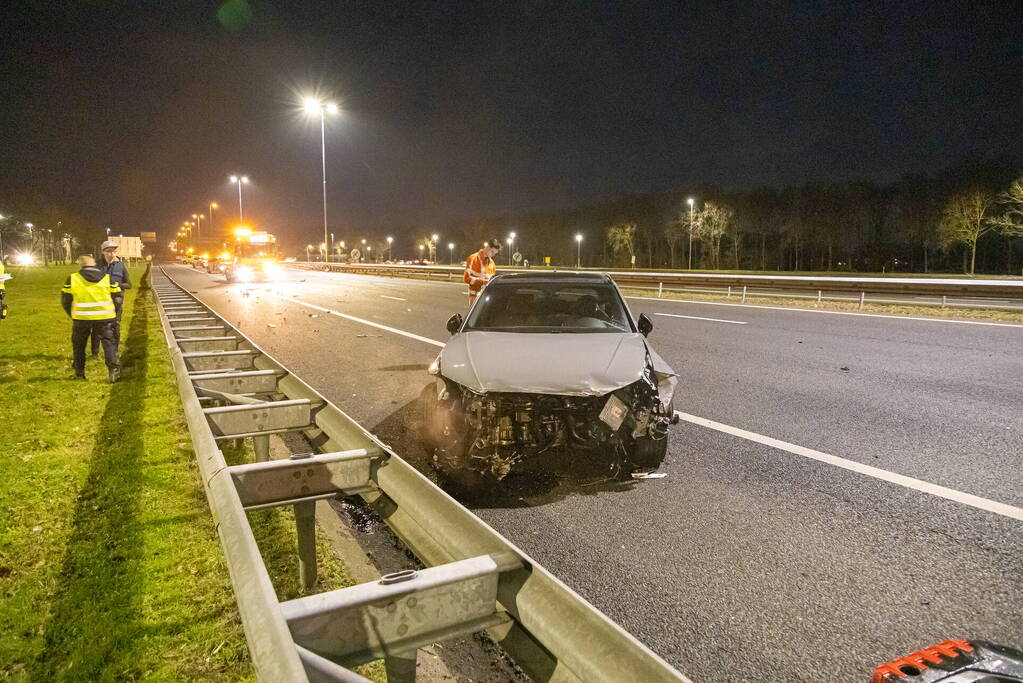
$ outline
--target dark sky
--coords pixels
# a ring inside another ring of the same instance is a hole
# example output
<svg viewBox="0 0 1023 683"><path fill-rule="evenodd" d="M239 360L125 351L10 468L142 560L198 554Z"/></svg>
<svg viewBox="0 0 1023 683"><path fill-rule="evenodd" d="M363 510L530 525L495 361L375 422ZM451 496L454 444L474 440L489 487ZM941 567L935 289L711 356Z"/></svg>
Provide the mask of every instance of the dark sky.
<svg viewBox="0 0 1023 683"><path fill-rule="evenodd" d="M4 2L0 23L0 213L12 194L31 193L68 207L118 232L171 228L212 199L235 215L238 201L226 178L233 172L248 173L254 182L245 189L246 216L283 236L306 240L321 228L319 131L296 107L302 94L313 90L339 101L345 110L326 130L331 228L343 234L360 225L435 227L452 218L564 206L632 192L711 184L737 188L854 179L890 180L908 171L931 170L971 157L1023 154L1023 2L1001 2L522 2L250 1L248 22L241 2L160 2Z"/></svg>

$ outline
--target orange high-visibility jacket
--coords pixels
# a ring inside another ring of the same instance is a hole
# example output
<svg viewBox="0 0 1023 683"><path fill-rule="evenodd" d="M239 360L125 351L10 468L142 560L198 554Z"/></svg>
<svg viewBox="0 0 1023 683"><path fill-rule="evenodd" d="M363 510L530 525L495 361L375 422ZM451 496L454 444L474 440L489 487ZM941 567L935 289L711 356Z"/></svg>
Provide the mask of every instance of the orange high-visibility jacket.
<svg viewBox="0 0 1023 683"><path fill-rule="evenodd" d="M464 281L468 286L470 293L475 294L479 292L490 278L496 273L496 265L493 259L487 256L482 249L470 255L467 259L464 274Z"/></svg>

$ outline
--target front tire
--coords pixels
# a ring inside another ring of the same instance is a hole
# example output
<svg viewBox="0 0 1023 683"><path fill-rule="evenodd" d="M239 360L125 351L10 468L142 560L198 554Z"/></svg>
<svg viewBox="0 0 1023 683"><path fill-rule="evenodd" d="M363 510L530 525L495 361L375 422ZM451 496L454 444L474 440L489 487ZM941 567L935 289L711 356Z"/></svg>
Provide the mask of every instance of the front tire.
<svg viewBox="0 0 1023 683"><path fill-rule="evenodd" d="M637 438L625 446L627 456L629 464L633 466L634 471L651 471L660 468L667 454L667 436L659 439L654 439L650 437L643 437Z"/></svg>

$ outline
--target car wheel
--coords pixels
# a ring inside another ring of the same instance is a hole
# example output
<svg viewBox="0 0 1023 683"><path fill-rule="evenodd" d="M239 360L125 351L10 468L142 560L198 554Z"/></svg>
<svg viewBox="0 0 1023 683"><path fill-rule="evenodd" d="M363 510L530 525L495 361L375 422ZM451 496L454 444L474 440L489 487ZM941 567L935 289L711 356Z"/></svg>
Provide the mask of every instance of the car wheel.
<svg viewBox="0 0 1023 683"><path fill-rule="evenodd" d="M636 470L648 471L658 469L666 458L668 437L656 439L648 437L641 437L634 440L625 448L629 462Z"/></svg>

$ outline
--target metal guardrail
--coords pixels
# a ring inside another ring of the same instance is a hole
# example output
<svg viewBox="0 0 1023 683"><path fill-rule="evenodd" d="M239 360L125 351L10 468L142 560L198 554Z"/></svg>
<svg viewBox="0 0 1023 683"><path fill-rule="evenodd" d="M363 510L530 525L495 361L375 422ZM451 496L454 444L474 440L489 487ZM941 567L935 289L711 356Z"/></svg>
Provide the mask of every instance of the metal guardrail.
<svg viewBox="0 0 1023 683"><path fill-rule="evenodd" d="M366 681L348 668L383 657L391 682L415 680L417 647L485 630L529 676L538 681L688 681L685 677L423 476L367 431L162 273L152 284L208 501L220 536L254 667L262 681ZM377 581L279 603L247 519L246 511L289 504L295 509L299 574L306 589L316 580L315 502L328 497L360 495L427 568L382 577ZM299 432L320 452L283 460L269 460L269 435ZM228 466L218 444L227 439L251 439L256 462Z"/></svg>
<svg viewBox="0 0 1023 683"><path fill-rule="evenodd" d="M896 295L946 297L944 301L922 302L952 304L946 299L969 297L1018 300L1023 302L1023 280L988 280L944 278L849 277L790 276L628 271L601 271L610 275L622 287L639 287L658 291L676 288L695 287L723 290L736 289L735 295L747 290L750 296L763 290L817 293L817 298L823 298L824 293L852 293L862 298L866 295ZM293 266L342 272L382 275L401 274L451 280L461 280L462 266L382 264L350 264L311 262L293 262ZM526 269L501 266L498 272L530 272Z"/></svg>

